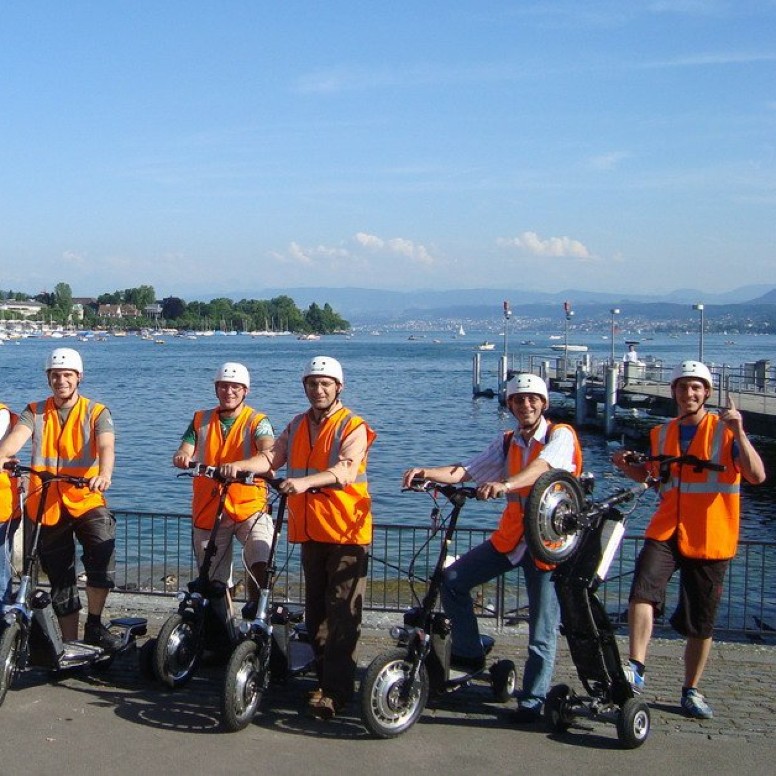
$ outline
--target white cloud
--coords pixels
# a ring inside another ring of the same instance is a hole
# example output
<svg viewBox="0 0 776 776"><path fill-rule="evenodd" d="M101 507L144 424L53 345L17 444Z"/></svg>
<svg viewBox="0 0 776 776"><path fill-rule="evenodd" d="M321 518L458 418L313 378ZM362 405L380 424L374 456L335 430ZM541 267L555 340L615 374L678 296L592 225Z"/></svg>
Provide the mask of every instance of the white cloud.
<svg viewBox="0 0 776 776"><path fill-rule="evenodd" d="M498 238L497 245L504 247L515 248L530 255L548 257L568 257L580 259L589 259L594 256L582 242L565 236L543 239L535 232L527 231L514 238Z"/></svg>
<svg viewBox="0 0 776 776"><path fill-rule="evenodd" d="M86 257L80 253L72 250L67 250L62 253L62 258L65 264L76 267L82 267L86 266Z"/></svg>
<svg viewBox="0 0 776 776"><path fill-rule="evenodd" d="M605 171L614 169L618 167L620 162L630 157L630 153L623 151L612 151L607 153L602 154L592 157L589 161L589 165L592 169Z"/></svg>
<svg viewBox="0 0 776 776"><path fill-rule="evenodd" d="M404 257L413 267L418 265L430 267L436 263L434 258L426 247L411 240L399 237L385 239L380 236L359 232L338 246L319 245L312 247L303 246L294 240L285 252L273 252L270 256L284 263L307 267L313 270L337 270L357 268L367 270L376 270L385 266L387 262L395 262L398 257Z"/></svg>

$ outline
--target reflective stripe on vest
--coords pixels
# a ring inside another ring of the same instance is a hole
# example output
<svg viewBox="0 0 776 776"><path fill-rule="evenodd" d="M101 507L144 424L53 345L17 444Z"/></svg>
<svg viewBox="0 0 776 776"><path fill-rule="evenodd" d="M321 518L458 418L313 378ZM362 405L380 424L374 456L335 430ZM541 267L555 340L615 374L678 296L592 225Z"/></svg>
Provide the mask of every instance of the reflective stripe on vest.
<svg viewBox="0 0 776 776"><path fill-rule="evenodd" d="M513 551L522 539L524 534L523 518L525 505L531 490L530 486L506 493L507 504L503 512L498 526L489 539L496 550L505 554ZM544 442L535 441L530 447L527 460L523 464L523 449L514 437L509 445L505 461L504 472L505 479L520 472L540 455L554 431L563 428L568 429L574 437L574 473L577 477L582 469L582 457L580 445L573 427L566 424L552 424L548 422ZM540 568L548 568L545 564L537 563Z"/></svg>
<svg viewBox="0 0 776 776"><path fill-rule="evenodd" d="M89 479L99 474L98 449L95 428L97 419L106 408L102 404L80 397L69 411L63 424L53 398L49 397L44 403L30 403L29 408L33 416L33 429L31 443L31 468L54 474L64 474ZM43 525L55 525L60 521L62 505L71 516L76 518L95 508L106 504L103 494L63 482L55 482L48 486L42 519ZM41 479L32 474L25 510L31 519L37 520L42 487Z"/></svg>
<svg viewBox="0 0 776 776"><path fill-rule="evenodd" d="M244 405L224 438L218 408L195 412L193 423L196 436L195 455L198 461L208 466L216 466L250 458L257 452L254 435L258 424L267 416ZM241 522L266 509L267 497L267 485L258 478L255 484L232 483L228 484L224 505L224 513L235 522ZM192 513L195 527L206 529L212 528L216 517L223 485L208 477L198 476L193 479Z"/></svg>
<svg viewBox="0 0 776 776"><path fill-rule="evenodd" d="M290 495L288 499L289 520L288 525L289 542L317 541L336 544L370 544L372 531L371 499L368 492L367 471L368 451L377 436L362 419L343 407L321 422L315 443L311 444L308 413L304 413L295 417L288 426L287 473L288 478L301 477L325 471L339 462L342 444L349 434L361 426L365 428L367 439L366 451L358 469L355 481L343 487L325 487L316 492Z"/></svg>
<svg viewBox="0 0 776 776"><path fill-rule="evenodd" d="M669 480L659 486L660 501L645 532L646 537L659 541L666 541L676 534L679 549L685 557L720 561L735 556L738 540L740 517L740 474L732 457L733 436L718 416L708 413L698 425L687 452L724 467L723 471L717 472L704 469L697 473L691 465L671 464ZM676 419L651 431L651 454L673 456L681 454L680 420ZM655 474L659 467L651 463L651 469Z"/></svg>

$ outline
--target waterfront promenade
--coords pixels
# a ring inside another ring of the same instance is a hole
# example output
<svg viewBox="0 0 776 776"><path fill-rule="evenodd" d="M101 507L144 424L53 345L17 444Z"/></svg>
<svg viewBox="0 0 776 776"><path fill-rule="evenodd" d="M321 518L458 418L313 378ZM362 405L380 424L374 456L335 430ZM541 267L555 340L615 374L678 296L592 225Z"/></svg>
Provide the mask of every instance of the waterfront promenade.
<svg viewBox="0 0 776 776"><path fill-rule="evenodd" d="M496 704L485 684L464 689L429 707L415 728L393 741L371 740L359 722L356 705L328 724L304 715L306 692L314 686L311 679L294 679L286 687L272 688L262 704L263 714L245 730L231 735L218 730L219 668L204 667L188 686L171 693L141 678L132 655L120 659L103 675L72 675L52 684L43 673L29 672L19 678L0 709L3 736L0 776L22 773L134 774L138 773L219 774L243 772L269 774L391 774L417 770L456 774L545 773L582 775L625 772L687 774L764 774L773 772L776 744L773 735L776 695L772 674L776 658L776 639L759 643L719 643L714 646L703 688L716 712L713 721L697 721L683 717L677 704L681 682L681 641L656 639L650 652L647 699L652 711L652 731L643 746L633 751L621 750L613 724L582 721L564 736L551 736L540 727L514 725L508 717L516 702ZM175 608L175 599L115 594L108 599L111 615L142 614L148 617L151 634ZM358 664L363 668L376 653L392 646L386 629L400 618L395 615L367 615ZM511 657L520 667L525 657L525 625L497 632L496 657ZM581 690L562 638L554 680Z"/></svg>

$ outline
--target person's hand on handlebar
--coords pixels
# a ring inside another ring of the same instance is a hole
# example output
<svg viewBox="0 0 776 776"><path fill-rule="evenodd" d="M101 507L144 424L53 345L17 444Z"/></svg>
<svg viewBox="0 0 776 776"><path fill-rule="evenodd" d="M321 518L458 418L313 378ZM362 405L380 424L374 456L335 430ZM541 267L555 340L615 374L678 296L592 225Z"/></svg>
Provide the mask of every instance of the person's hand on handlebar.
<svg viewBox="0 0 776 776"><path fill-rule="evenodd" d="M630 450L617 450L611 457L612 464L625 475L638 482L643 482L647 478L648 473L643 456Z"/></svg>
<svg viewBox="0 0 776 776"><path fill-rule="evenodd" d="M308 478L301 477L299 478L290 478L282 480L278 488L280 492L287 495L300 494L304 493L312 487L308 482Z"/></svg>
<svg viewBox="0 0 776 776"><path fill-rule="evenodd" d="M476 498L479 500L486 500L504 497L508 493L508 488L504 482L496 481L484 483L477 487L477 494Z"/></svg>
<svg viewBox="0 0 776 776"><path fill-rule="evenodd" d="M411 488L413 480L417 478L420 479L426 479L425 469L414 467L406 470L403 475L402 480L402 488L407 489Z"/></svg>

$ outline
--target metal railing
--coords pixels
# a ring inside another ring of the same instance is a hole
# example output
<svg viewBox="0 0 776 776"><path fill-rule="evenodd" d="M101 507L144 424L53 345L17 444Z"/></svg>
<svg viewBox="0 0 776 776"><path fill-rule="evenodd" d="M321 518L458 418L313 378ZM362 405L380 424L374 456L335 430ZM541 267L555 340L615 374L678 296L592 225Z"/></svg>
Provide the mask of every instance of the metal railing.
<svg viewBox="0 0 776 776"><path fill-rule="evenodd" d="M189 515L117 510L117 588L121 591L170 596L196 576L191 539L191 521ZM413 572L415 592L421 598L439 552L439 537L432 537L429 526L378 524L374 528L365 610L400 613L415 603L409 577ZM737 557L731 562L716 622L716 633L748 637L756 640L773 639L776 628L776 595L772 583L776 569L776 542L740 541ZM475 600L478 616L493 620L496 627L518 624L527 619L527 597L521 571L517 569L478 589ZM626 535L607 581L597 592L615 625L626 626L627 604L635 558L643 541L641 537ZM298 545L287 544L284 536L278 544L276 597L297 603L304 601L304 582L300 567ZM451 555L461 555L487 538L490 531L460 528L456 533ZM234 546L234 580L238 587L244 579L244 569L238 545ZM674 579L667 593L667 612L673 611L677 595ZM665 615L656 621L656 629L670 628Z"/></svg>

